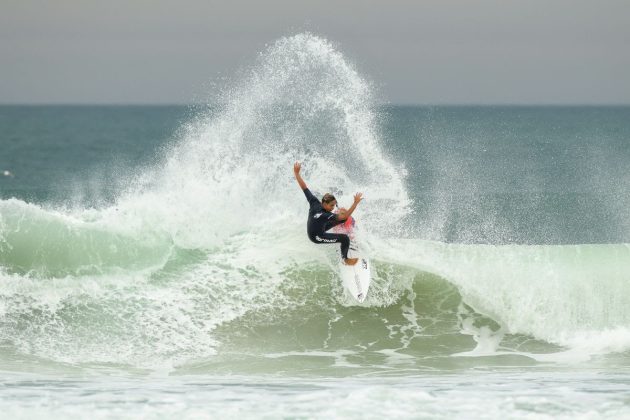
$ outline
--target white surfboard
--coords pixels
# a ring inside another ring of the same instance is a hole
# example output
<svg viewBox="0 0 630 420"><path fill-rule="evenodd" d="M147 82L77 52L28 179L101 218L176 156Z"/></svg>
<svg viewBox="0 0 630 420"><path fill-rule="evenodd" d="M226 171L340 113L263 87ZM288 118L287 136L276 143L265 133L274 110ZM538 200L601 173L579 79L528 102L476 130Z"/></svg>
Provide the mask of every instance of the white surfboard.
<svg viewBox="0 0 630 420"><path fill-rule="evenodd" d="M355 236L353 231L354 225L354 221L350 221L353 222L335 227L335 232L348 234L351 240L348 255L349 258L358 258L357 264L351 266L344 264L340 254L339 270L343 285L347 293L351 295L355 300L361 303L366 299L371 280L371 272L370 274L371 265L367 255L360 250L355 240Z"/></svg>

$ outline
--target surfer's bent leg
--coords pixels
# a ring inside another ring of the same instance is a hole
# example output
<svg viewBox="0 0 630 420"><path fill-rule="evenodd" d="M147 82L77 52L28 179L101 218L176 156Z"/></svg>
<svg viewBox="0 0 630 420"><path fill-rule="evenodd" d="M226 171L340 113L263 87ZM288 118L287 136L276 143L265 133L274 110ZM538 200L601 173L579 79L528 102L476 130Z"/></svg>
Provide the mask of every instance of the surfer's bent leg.
<svg viewBox="0 0 630 420"><path fill-rule="evenodd" d="M341 253L344 260L348 258L348 253L350 242L349 236L344 234L324 233L310 238L312 242L319 243L341 243Z"/></svg>

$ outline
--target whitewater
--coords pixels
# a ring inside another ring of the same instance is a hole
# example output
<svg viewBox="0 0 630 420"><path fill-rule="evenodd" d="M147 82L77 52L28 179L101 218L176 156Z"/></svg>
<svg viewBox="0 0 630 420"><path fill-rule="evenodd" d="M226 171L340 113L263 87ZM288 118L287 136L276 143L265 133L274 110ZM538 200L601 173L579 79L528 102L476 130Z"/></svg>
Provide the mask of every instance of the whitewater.
<svg viewBox="0 0 630 420"><path fill-rule="evenodd" d="M522 231L510 232L497 204L489 214L471 204L458 209L470 218L467 228L455 232L466 240L450 241L446 227L457 203L437 190L446 181L430 181L425 168L408 166L382 132L384 123L375 106L375 88L330 41L305 33L277 40L209 100L213 105L195 110L143 164L125 171L115 181L112 197L95 203L70 197L64 201L37 202L17 196L0 199L0 369L3 373L0 408L15 418L92 416L101 418L226 417L317 418L360 416L515 418L606 418L628 416L630 345L630 245L626 243L522 243L500 240ZM356 212L362 241L373 262L373 282L366 301L359 305L345 295L338 276L336 247L311 245L305 233L307 204L291 173L293 161L303 162L304 179L315 194L334 193L341 204L350 203L357 190L366 196ZM423 157L454 175L467 173L444 157L427 156ZM474 234L481 225L496 241ZM420 192L431 205L418 208ZM609 224L623 230L623 218ZM447 190L457 195L457 180Z"/></svg>

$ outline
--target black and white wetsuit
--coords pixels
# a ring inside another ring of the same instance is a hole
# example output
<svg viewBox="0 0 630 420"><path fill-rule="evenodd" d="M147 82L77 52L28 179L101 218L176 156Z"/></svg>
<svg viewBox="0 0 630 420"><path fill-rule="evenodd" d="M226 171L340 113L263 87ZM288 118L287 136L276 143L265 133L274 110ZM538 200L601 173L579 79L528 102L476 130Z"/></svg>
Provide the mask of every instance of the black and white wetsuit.
<svg viewBox="0 0 630 420"><path fill-rule="evenodd" d="M303 190L306 197L310 205L307 226L307 232L309 239L313 242L318 244L327 243L341 243L341 253L343 258L347 260L350 241L348 235L331 233L325 232L337 225L344 223L344 220L338 220L335 214L324 210L321 203L307 188Z"/></svg>

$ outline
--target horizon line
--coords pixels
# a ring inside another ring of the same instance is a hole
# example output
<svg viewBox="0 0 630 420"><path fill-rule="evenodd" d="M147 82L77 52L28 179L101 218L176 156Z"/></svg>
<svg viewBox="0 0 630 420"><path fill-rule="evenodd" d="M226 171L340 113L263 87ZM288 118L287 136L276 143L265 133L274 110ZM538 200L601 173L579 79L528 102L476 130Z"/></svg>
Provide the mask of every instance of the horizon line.
<svg viewBox="0 0 630 420"><path fill-rule="evenodd" d="M483 106L527 107L531 106L546 107L573 107L606 106L610 107L617 106L621 107L630 106L630 102L595 102L591 103L535 102L512 103L506 102L437 102L433 103L425 102L383 102L374 104L376 106L407 106L430 107ZM167 107L171 106L186 107L197 107L214 106L214 104L195 102L89 102L0 102L0 106L107 106L144 106Z"/></svg>

